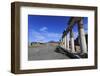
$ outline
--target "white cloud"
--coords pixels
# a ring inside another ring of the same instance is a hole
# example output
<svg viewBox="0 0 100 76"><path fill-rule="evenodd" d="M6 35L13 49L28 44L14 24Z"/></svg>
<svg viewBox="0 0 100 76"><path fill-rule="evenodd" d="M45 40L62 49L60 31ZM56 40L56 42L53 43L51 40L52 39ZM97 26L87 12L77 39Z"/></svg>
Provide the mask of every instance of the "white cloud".
<svg viewBox="0 0 100 76"><path fill-rule="evenodd" d="M31 36L31 40L33 41L40 42L47 42L51 40L57 41L61 38L61 34L52 32L44 31L46 32L43 31L39 32L41 31L32 30L29 37Z"/></svg>
<svg viewBox="0 0 100 76"><path fill-rule="evenodd" d="M47 30L49 28L45 27L40 28L40 31L44 31L43 32Z"/></svg>
<svg viewBox="0 0 100 76"><path fill-rule="evenodd" d="M44 41L45 39L45 37L40 33L34 30L32 30L32 32L31 36L33 36L33 40L36 41Z"/></svg>
<svg viewBox="0 0 100 76"><path fill-rule="evenodd" d="M43 36L38 32L34 30L31 29L29 32L29 42L41 41L41 40L45 39L44 36Z"/></svg>
<svg viewBox="0 0 100 76"><path fill-rule="evenodd" d="M52 33L47 32L46 34L48 37L52 37L57 38L61 37L61 34L57 33L50 32Z"/></svg>

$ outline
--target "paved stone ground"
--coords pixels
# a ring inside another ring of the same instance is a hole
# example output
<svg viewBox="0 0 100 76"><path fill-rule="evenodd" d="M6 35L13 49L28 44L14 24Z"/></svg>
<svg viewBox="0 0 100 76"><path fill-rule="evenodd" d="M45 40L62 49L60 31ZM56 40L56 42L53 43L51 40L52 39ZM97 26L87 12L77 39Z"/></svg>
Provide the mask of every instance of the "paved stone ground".
<svg viewBox="0 0 100 76"><path fill-rule="evenodd" d="M61 59L71 59L67 56L66 56L63 54L55 52L56 48L56 46L54 46L47 44L48 45L44 45L40 47L32 48L33 47L28 48L28 60L48 60Z"/></svg>

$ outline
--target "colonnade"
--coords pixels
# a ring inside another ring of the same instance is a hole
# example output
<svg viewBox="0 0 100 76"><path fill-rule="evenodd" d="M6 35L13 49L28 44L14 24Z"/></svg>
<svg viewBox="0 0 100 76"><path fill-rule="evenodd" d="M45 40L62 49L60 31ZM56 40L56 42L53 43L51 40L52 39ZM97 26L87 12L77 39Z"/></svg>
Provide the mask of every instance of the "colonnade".
<svg viewBox="0 0 100 76"><path fill-rule="evenodd" d="M85 36L84 28L83 21L83 17L71 17L68 23L68 27L64 30L62 37L60 41L60 46L68 50L72 53L75 53L75 49L74 40L74 35L73 28L74 24L78 23L77 24L78 28L79 39L80 37L79 41L80 39L79 43L80 41L80 53L87 53L87 48ZM66 37L68 36L68 33L71 33L69 34L70 36L69 37L71 38ZM69 41L70 41L70 47L69 45ZM69 39L70 39L70 40L69 40Z"/></svg>

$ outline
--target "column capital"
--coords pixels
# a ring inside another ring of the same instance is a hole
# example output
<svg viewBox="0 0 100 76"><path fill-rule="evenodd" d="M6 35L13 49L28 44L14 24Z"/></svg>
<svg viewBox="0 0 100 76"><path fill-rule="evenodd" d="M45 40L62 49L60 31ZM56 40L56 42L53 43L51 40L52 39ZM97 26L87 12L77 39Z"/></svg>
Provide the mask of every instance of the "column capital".
<svg viewBox="0 0 100 76"><path fill-rule="evenodd" d="M83 18L81 18L78 22L78 28L83 28Z"/></svg>

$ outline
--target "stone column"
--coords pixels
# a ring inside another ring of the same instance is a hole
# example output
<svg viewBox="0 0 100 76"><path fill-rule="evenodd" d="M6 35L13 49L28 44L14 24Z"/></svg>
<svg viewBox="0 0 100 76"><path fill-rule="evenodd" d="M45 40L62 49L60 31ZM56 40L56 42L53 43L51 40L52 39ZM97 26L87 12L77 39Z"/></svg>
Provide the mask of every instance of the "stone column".
<svg viewBox="0 0 100 76"><path fill-rule="evenodd" d="M66 39L67 41L67 36L65 34L64 39L64 48L67 49L67 42Z"/></svg>
<svg viewBox="0 0 100 76"><path fill-rule="evenodd" d="M83 17L78 23L78 28L80 40L80 43L81 53L87 53L87 49L85 36L83 25Z"/></svg>
<svg viewBox="0 0 100 76"><path fill-rule="evenodd" d="M61 39L61 48L63 45L62 42L63 44L63 39Z"/></svg>
<svg viewBox="0 0 100 76"><path fill-rule="evenodd" d="M67 50L69 50L69 39L67 38L66 42L67 40Z"/></svg>
<svg viewBox="0 0 100 76"><path fill-rule="evenodd" d="M59 42L59 46L61 46L61 39Z"/></svg>
<svg viewBox="0 0 100 76"><path fill-rule="evenodd" d="M62 47L64 47L64 43L63 45L64 41L64 38L62 38Z"/></svg>
<svg viewBox="0 0 100 76"><path fill-rule="evenodd" d="M72 29L70 31L70 36L71 48L71 52L74 53L75 53L74 42L74 37Z"/></svg>
<svg viewBox="0 0 100 76"><path fill-rule="evenodd" d="M69 49L69 42L66 34L65 39L65 47L68 51Z"/></svg>
<svg viewBox="0 0 100 76"><path fill-rule="evenodd" d="M63 48L65 48L65 37L63 37Z"/></svg>

